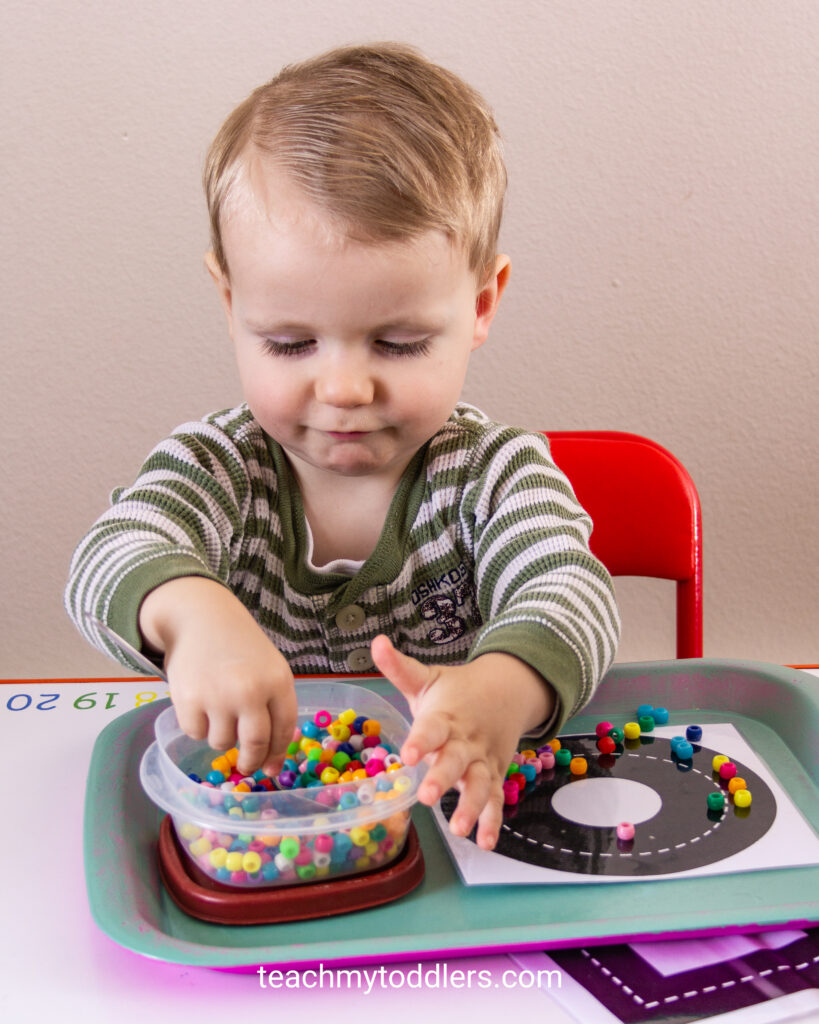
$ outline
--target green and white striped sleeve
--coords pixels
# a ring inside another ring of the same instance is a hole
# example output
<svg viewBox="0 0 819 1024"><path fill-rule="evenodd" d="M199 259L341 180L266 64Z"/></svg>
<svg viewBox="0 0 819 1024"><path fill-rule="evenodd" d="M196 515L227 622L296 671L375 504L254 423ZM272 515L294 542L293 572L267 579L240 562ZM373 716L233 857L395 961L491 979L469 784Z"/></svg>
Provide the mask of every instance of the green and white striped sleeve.
<svg viewBox="0 0 819 1024"><path fill-rule="evenodd" d="M71 619L89 641L128 666L139 669L104 639L85 618L86 611L101 619L138 649L142 645L137 623L140 603L150 590L171 579L184 576L204 576L226 584L229 576L231 547L245 517L251 493L245 459L230 436L211 420L183 425L150 453L133 486L115 491L110 507L97 521L78 546L72 559L64 601Z"/></svg>
<svg viewBox="0 0 819 1024"><path fill-rule="evenodd" d="M552 461L545 436L500 427L486 435L482 451L476 452L474 464L481 467L468 486L463 504L464 528L472 534L478 602L484 623L471 649L470 658L493 650L515 654L541 674L556 690L561 705L556 729L585 704L613 660L619 636L619 618L609 572L588 550L592 521L578 503L566 477Z"/></svg>

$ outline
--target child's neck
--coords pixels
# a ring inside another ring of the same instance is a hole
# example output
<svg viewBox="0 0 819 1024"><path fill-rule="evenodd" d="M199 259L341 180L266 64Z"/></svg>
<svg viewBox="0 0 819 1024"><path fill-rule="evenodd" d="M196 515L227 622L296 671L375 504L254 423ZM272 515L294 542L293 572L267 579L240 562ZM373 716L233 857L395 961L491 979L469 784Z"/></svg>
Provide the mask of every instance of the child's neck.
<svg viewBox="0 0 819 1024"><path fill-rule="evenodd" d="M307 478L299 481L304 512L313 537L313 564L320 566L336 559L365 560L371 555L379 539L398 482L376 476L349 477L335 476L318 486Z"/></svg>

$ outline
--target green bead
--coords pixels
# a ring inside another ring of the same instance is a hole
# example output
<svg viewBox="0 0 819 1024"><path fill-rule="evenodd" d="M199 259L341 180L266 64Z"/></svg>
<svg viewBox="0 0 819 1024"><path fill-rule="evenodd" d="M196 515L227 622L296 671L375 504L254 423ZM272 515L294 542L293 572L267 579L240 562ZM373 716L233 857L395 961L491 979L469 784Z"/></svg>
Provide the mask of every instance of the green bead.
<svg viewBox="0 0 819 1024"><path fill-rule="evenodd" d="M567 767L570 763L572 759L571 751L566 748L561 747L555 754L555 760L556 764L562 767Z"/></svg>
<svg viewBox="0 0 819 1024"><path fill-rule="evenodd" d="M638 718L638 723L642 732L648 732L653 730L656 724L653 715L643 715Z"/></svg>
<svg viewBox="0 0 819 1024"><path fill-rule="evenodd" d="M307 864L303 865L297 865L296 870L299 877L304 880L308 880L314 878L317 872L316 866L313 864Z"/></svg>
<svg viewBox="0 0 819 1024"><path fill-rule="evenodd" d="M370 838L375 841L379 842L387 837L387 831L384 825L378 822L370 831Z"/></svg>
<svg viewBox="0 0 819 1024"><path fill-rule="evenodd" d="M614 740L615 743L623 743L624 735L622 730L616 727L614 727L608 731L607 735Z"/></svg>
<svg viewBox="0 0 819 1024"><path fill-rule="evenodd" d="M350 756L342 751L340 751L335 753L331 761L331 763L337 770L341 772L351 760Z"/></svg>
<svg viewBox="0 0 819 1024"><path fill-rule="evenodd" d="M285 837L280 844L280 851L283 856L289 859L293 859L299 854L300 844L298 840L292 837Z"/></svg>
<svg viewBox="0 0 819 1024"><path fill-rule="evenodd" d="M721 811L724 806L724 797L721 792L713 791L708 794L707 801L708 809L714 811Z"/></svg>

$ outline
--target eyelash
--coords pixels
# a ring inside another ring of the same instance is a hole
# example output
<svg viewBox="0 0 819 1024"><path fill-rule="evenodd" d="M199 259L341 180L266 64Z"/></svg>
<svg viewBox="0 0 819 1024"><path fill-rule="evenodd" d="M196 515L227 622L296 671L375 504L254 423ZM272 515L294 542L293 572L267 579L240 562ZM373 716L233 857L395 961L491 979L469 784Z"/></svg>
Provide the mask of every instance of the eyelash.
<svg viewBox="0 0 819 1024"><path fill-rule="evenodd" d="M376 342L381 348L382 353L390 358L402 358L426 355L429 351L431 339L427 338L422 340L404 343L395 343L380 339ZM312 339L294 342L280 342L270 338L262 338L263 349L269 354L278 357L298 357L307 353L313 343Z"/></svg>

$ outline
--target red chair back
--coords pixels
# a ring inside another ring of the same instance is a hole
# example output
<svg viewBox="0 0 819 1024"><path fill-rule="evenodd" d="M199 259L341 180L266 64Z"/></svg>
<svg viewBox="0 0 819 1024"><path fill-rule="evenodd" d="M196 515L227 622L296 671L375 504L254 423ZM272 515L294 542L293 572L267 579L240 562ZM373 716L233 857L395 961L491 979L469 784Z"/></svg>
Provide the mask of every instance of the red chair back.
<svg viewBox="0 0 819 1024"><path fill-rule="evenodd" d="M696 488L686 469L669 451L650 439L633 434L607 431L546 432L554 460L568 477L579 500L594 521L590 547L613 576L641 576L674 580L677 584L677 658L702 657L703 641L701 508Z"/></svg>

